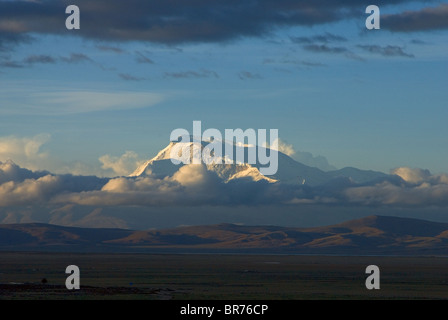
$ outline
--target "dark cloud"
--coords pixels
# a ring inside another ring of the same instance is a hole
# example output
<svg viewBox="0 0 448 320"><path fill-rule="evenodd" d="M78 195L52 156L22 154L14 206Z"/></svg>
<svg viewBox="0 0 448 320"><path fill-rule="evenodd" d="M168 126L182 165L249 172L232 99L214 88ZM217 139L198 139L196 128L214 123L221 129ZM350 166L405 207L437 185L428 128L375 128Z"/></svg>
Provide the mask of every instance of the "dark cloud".
<svg viewBox="0 0 448 320"><path fill-rule="evenodd" d="M356 54L346 47L337 46L337 47L333 46L329 46L326 44L311 44L307 45L304 45L303 48L304 49L311 52L318 53L337 54L341 54L348 58L355 60L361 61L365 60L364 59Z"/></svg>
<svg viewBox="0 0 448 320"><path fill-rule="evenodd" d="M418 45L426 45L429 43L420 39L412 39L410 42L410 43Z"/></svg>
<svg viewBox="0 0 448 320"><path fill-rule="evenodd" d="M71 56L56 58L49 55L31 55L23 59L22 62L13 61L8 58L4 58L0 60L0 68L21 68L32 65L37 64L54 64L60 61L67 63L93 62L93 60L86 55L81 53L73 53L69 55Z"/></svg>
<svg viewBox="0 0 448 320"><path fill-rule="evenodd" d="M57 62L57 60L51 56L47 55L31 55L24 59L24 63L31 64L39 64L37 63L46 64L53 64Z"/></svg>
<svg viewBox="0 0 448 320"><path fill-rule="evenodd" d="M56 58L52 56L46 55L31 55L25 58L20 62L14 61L9 58L0 58L0 68L22 68L36 64L53 64L61 62L72 64L80 63L85 62L90 62L95 63L92 59L86 55L81 53L72 53L68 56L63 56Z"/></svg>
<svg viewBox="0 0 448 320"><path fill-rule="evenodd" d="M278 64L276 63L283 64L287 64L294 65L300 67L323 67L327 66L327 65L320 62L315 62L303 60L287 58L284 58L279 60L269 59L265 59L261 62L264 64Z"/></svg>
<svg viewBox="0 0 448 320"><path fill-rule="evenodd" d="M4 61L0 61L0 67L3 68L23 68L24 66L24 65L15 61L5 60Z"/></svg>
<svg viewBox="0 0 448 320"><path fill-rule="evenodd" d="M325 67L326 65L322 63L318 62L302 61L301 60L301 64L304 66L311 67Z"/></svg>
<svg viewBox="0 0 448 320"><path fill-rule="evenodd" d="M190 78L188 79L195 78L219 78L218 74L216 72L208 70L204 70L196 71L188 70L190 71L174 72L167 72L165 73L165 77L170 78L181 79Z"/></svg>
<svg viewBox="0 0 448 320"><path fill-rule="evenodd" d="M238 77L242 80L253 79L262 79L262 76L256 73L254 73L247 71L242 71L238 73Z"/></svg>
<svg viewBox="0 0 448 320"><path fill-rule="evenodd" d="M0 33L12 35L12 38L27 34L59 34L110 41L143 41L167 44L190 42L217 42L238 39L242 37L257 37L267 35L279 28L297 26L314 26L363 16L362 8L370 4L352 0L333 1L333 0L308 1L286 0L254 0L250 1L230 0L197 0L193 1L177 0L155 1L133 0L126 1L112 0L78 0L72 1L64 0L62 1L0 1ZM81 12L81 28L77 30L66 30L64 20L68 17L64 9L71 4L77 5ZM378 0L376 5L392 5L407 2L404 0ZM327 34L321 40L332 40Z"/></svg>
<svg viewBox="0 0 448 320"><path fill-rule="evenodd" d="M358 47L368 52L376 54L379 54L386 57L403 57L414 58L414 55L405 52L402 47L393 45L382 46L376 45L358 45Z"/></svg>
<svg viewBox="0 0 448 320"><path fill-rule="evenodd" d="M0 32L0 52L8 52L13 51L16 46L22 43L31 43L34 39L34 38L26 34L17 34L9 32L1 31Z"/></svg>
<svg viewBox="0 0 448 320"><path fill-rule="evenodd" d="M350 58L358 60L362 60L362 58L346 47L342 46L332 46L328 43L337 42L343 42L347 41L347 38L326 32L328 33L305 37L290 37L291 42L302 45L305 50L318 53L343 54ZM414 55L405 52L402 47L394 45L383 46L375 45L359 45L356 46L368 52L388 57L392 57L397 56L413 58Z"/></svg>
<svg viewBox="0 0 448 320"><path fill-rule="evenodd" d="M332 34L328 32L324 34L307 37L290 37L290 39L293 43L302 44L309 44L320 43L339 42L343 42L347 41L347 38L338 35Z"/></svg>
<svg viewBox="0 0 448 320"><path fill-rule="evenodd" d="M122 54L126 52L122 49L118 47L111 46L105 45L97 45L96 48L102 51L111 52L119 54Z"/></svg>
<svg viewBox="0 0 448 320"><path fill-rule="evenodd" d="M138 51L135 52L137 57L136 56L136 60L139 64L140 63L154 64L154 62L149 58L140 52Z"/></svg>
<svg viewBox="0 0 448 320"><path fill-rule="evenodd" d="M28 169L22 168L11 161L1 162L0 160L0 185L12 181L18 183L22 182L28 179L37 179L46 176L49 172L34 172Z"/></svg>
<svg viewBox="0 0 448 320"><path fill-rule="evenodd" d="M336 54L344 53L348 53L351 51L345 47L334 47L328 46L324 44L320 45L314 44L310 44L312 45L305 45L303 48L308 51L319 53L338 53Z"/></svg>
<svg viewBox="0 0 448 320"><path fill-rule="evenodd" d="M407 32L424 31L435 30L448 29L448 4L443 3L436 7L430 7L415 11L407 11L397 14L381 15L381 28L383 28L395 32Z"/></svg>
<svg viewBox="0 0 448 320"><path fill-rule="evenodd" d="M359 56L357 55L345 46L338 46L330 45L330 43L335 43L346 42L348 38L334 34L326 32L325 34L321 34L312 36L290 37L290 41L296 44L300 44L304 50L316 53L338 54L342 54L351 59L358 60L364 60ZM293 60L289 60L290 63L299 64L310 67L323 66L323 64L319 64Z"/></svg>
<svg viewBox="0 0 448 320"><path fill-rule="evenodd" d="M86 55L81 53L73 53L68 57L60 57L61 61L68 63L73 63L88 62L92 62L93 60Z"/></svg>

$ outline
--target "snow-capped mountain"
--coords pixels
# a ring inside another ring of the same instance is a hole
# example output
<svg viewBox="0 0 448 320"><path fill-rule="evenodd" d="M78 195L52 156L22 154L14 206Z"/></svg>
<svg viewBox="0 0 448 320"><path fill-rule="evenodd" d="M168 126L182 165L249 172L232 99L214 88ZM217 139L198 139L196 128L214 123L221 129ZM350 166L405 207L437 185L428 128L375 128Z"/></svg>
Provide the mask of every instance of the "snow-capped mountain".
<svg viewBox="0 0 448 320"><path fill-rule="evenodd" d="M173 175L179 168L187 163L195 163L194 159L199 162L202 158L202 163L206 165L207 169L214 172L222 179L227 182L234 179L243 178L248 178L254 181L264 180L271 183L276 182L277 179L262 174L257 166L248 163L231 161L229 155L223 152L221 156L215 156L207 141L202 141L198 142L170 142L168 146L163 149L153 158L147 161L137 168L129 177L136 177L144 175L151 175L157 178L162 178ZM238 149L247 155L251 151L247 150L254 147L244 147L233 145L233 151L236 155ZM221 142L222 150L225 151L226 142ZM178 157L172 157L175 153ZM190 152L185 152L188 148Z"/></svg>
<svg viewBox="0 0 448 320"><path fill-rule="evenodd" d="M296 161L282 152L278 152L278 169L275 174L268 176L261 173L260 168L267 167L258 161L258 152L266 152L265 148L248 145L238 145L224 141L214 142L215 150L209 141L196 141L191 138L190 142L171 142L153 158L147 161L137 168L129 177L136 177L150 175L160 179L173 175L186 163L194 163L194 157L198 162L201 158L209 171L213 171L226 182L231 180L244 178L256 181L264 180L271 183L280 182L290 184L300 184L312 186L322 185L338 178L345 178L355 183L362 183L384 177L387 175L380 172L362 170L354 168L345 168L338 170L326 172L314 167L308 166ZM237 153L244 154L244 162L231 161ZM251 154L255 155L256 161L248 161ZM217 149L223 150L220 155L215 154ZM211 163L212 157L216 162Z"/></svg>

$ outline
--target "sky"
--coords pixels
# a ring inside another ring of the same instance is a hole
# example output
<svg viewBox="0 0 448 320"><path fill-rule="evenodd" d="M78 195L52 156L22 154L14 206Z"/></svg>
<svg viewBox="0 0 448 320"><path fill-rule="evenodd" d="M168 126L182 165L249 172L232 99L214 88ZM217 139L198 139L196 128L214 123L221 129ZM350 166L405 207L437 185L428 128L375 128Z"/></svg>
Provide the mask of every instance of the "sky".
<svg viewBox="0 0 448 320"><path fill-rule="evenodd" d="M201 120L204 128L278 129L281 140L293 147L295 151L325 157L332 166L338 168L349 166L386 172L401 166L424 168L436 173L448 172L447 79L448 63L447 22L448 4L441 1L376 1L380 11L380 30L367 30L365 9L370 3L359 1L287 1L225 1L0 1L0 140L4 144L19 140L31 140L39 146L34 155L41 160L1 151L1 155L37 169L84 174L114 175L110 170L102 169L101 157L119 158L131 151L140 160L150 159L169 143L169 133L176 128L192 129L192 121ZM65 8L70 4L78 5L80 12L80 29L67 30Z"/></svg>
<svg viewBox="0 0 448 320"><path fill-rule="evenodd" d="M22 1L0 0L0 162L11 160L25 171L46 170L55 174L90 175L99 178L130 174L138 165L154 156L169 143L170 132L178 128L192 129L193 121L202 121L202 128L233 129L278 129L282 148L295 159L325 170L353 167L390 173L402 168L411 168L418 174L425 172L425 181L444 181L448 168L448 104L448 3L443 1L362 1L344 0L340 1L258 0L250 1L208 0L120 1L116 0L74 1ZM367 30L365 23L370 14L364 11L372 3L380 8L380 29ZM65 23L69 15L64 11L68 5L77 5L80 11L80 29L67 29ZM34 176L35 183L46 176Z"/></svg>

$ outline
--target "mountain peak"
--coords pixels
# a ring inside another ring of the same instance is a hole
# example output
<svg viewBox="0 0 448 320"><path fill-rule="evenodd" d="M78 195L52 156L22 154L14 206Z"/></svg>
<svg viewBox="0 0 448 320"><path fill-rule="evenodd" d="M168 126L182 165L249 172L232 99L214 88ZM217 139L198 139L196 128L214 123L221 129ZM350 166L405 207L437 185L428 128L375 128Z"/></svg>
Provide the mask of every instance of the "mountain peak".
<svg viewBox="0 0 448 320"><path fill-rule="evenodd" d="M347 168L327 172L298 162L282 152L278 151L278 169L275 174L268 176L262 174L261 169L267 167L259 163L258 152L267 149L258 146L238 144L230 141L201 139L190 135L179 137L177 141L172 141L164 148L158 152L156 156L146 161L133 172L129 177L136 177L148 175L163 179L174 174L186 163L194 163L193 159L199 162L205 161L208 170L213 171L226 182L235 179L248 178L254 181L280 182L288 184L316 186L328 184L339 185L341 178L347 178L352 183L363 183L386 177L385 173L353 168ZM232 161L237 154L244 156L244 161ZM251 156L256 161L248 161ZM222 152L216 155L217 150Z"/></svg>
<svg viewBox="0 0 448 320"><path fill-rule="evenodd" d="M220 140L208 141L210 140L200 140L191 136L188 138L184 138L177 141L172 141L153 158L145 162L134 171L129 177L136 177L146 175L151 175L160 178L171 176L182 166L186 163L194 163L193 159L200 159L199 161L206 160L206 166L208 171L213 171L226 182L235 179L244 178L248 178L254 181L264 180L271 183L278 181L263 175L259 170L257 164L253 165L245 162L236 162L232 161L230 155L224 153L229 150L228 143ZM248 153L247 149L254 146L242 146L237 144L233 144L231 153L234 155L240 152L247 158ZM209 147L210 143L222 144L222 152L220 156L214 154L215 149ZM173 155L177 155L177 159L173 158ZM180 142L186 140L188 142Z"/></svg>

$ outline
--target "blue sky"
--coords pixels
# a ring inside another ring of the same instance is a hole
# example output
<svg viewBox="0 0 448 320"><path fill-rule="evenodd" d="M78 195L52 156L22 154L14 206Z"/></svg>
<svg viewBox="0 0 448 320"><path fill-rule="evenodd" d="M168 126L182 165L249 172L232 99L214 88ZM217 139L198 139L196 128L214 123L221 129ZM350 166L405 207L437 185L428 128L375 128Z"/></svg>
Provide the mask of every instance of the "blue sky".
<svg viewBox="0 0 448 320"><path fill-rule="evenodd" d="M150 158L168 144L171 131L177 128L192 130L193 120L201 120L204 128L278 129L281 140L295 149L326 157L329 163L338 168L350 166L387 172L394 168L404 166L428 169L433 173L448 172L448 129L447 92L448 79L447 4L441 1L377 1L381 11L381 30L366 30L364 9L369 3L341 1L339 5L322 0L322 7L310 6L307 12L293 6L304 1L255 1L250 13L224 6L221 1L184 3L152 1L147 10L158 10L168 17L162 24L162 32L140 22L157 18L157 13L145 15L145 9L120 14L122 3L74 1L81 10L81 30L66 30L64 6L58 2L0 1L0 82L0 162L10 158L22 166L62 173L109 175L115 173L102 168L99 159L107 154L115 161L131 150L134 161ZM300 18L280 20L286 8L291 8ZM274 18L263 12L263 5L280 10ZM114 26L114 13L121 18ZM204 14L214 12L214 20Z"/></svg>

